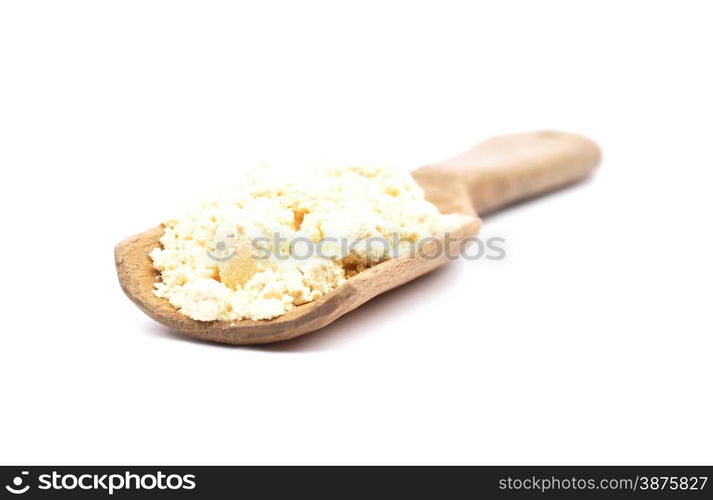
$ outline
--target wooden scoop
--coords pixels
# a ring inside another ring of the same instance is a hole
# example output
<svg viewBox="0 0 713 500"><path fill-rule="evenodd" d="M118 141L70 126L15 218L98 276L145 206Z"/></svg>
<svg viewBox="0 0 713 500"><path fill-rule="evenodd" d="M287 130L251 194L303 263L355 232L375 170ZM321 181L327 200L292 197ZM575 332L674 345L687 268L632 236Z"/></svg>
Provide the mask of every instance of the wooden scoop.
<svg viewBox="0 0 713 500"><path fill-rule="evenodd" d="M463 239L475 235L481 223L477 216L496 209L576 182L586 177L600 162L600 150L594 143L583 137L571 134L544 131L500 136L488 140L459 155L437 164L418 169L411 174L424 190L428 200L435 204L442 213L458 213L476 216L473 221L451 231L451 237L457 238L456 245ZM121 287L130 299L151 318L173 329L198 338L227 344L261 344L287 340L322 328L375 296L424 274L448 262L446 254L434 259L429 253L436 245L427 246L413 258L405 257L385 261L350 278L344 284L315 301L298 306L285 314L271 320L255 321L248 320L201 322L180 314L166 299L155 297L153 284L159 279L148 254L159 245L164 227L158 226L126 239L115 247L115 261Z"/></svg>

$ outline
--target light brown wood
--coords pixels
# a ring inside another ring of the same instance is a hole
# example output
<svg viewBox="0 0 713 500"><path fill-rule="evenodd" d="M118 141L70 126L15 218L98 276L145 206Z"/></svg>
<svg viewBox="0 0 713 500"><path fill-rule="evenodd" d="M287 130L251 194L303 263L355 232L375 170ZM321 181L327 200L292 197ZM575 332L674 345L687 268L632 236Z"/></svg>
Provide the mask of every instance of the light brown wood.
<svg viewBox="0 0 713 500"><path fill-rule="evenodd" d="M423 167L413 172L413 176L425 190L427 199L433 203L444 213L469 213L471 207L481 216L508 205L578 182L587 176L600 163L601 151L595 143L579 135L550 131L498 136L478 144L461 154L434 165Z"/></svg>
<svg viewBox="0 0 713 500"><path fill-rule="evenodd" d="M480 214L581 180L595 168L600 159L599 149L594 143L580 136L556 132L538 132L501 136L488 140L457 156L438 164L417 169L412 175L424 189L427 199L432 202L444 213ZM159 279L148 254L158 245L164 228L158 226L122 241L115 247L115 261L120 284L127 296L145 313L162 324L193 337L228 344L261 344L287 340L323 327L377 295L409 281L447 263L448 256L428 257L435 245L426 246L424 254L385 261L347 280L345 284L313 302L302 305L275 319L263 321L205 322L193 320L177 311L167 300L156 297L153 293L153 285ZM481 219L471 222L450 233L458 245L463 239L477 234Z"/></svg>

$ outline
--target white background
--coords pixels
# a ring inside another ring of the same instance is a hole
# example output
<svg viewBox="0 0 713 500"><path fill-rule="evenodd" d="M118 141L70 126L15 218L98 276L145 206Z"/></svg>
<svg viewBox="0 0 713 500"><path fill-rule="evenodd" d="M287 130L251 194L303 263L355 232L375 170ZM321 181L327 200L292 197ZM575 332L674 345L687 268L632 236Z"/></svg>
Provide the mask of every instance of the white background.
<svg viewBox="0 0 713 500"><path fill-rule="evenodd" d="M0 147L2 231L0 373L0 463L167 464L692 464L713 462L711 255L713 91L711 14L707 2L326 2L141 1L3 2L0 11ZM507 238L505 261L462 261L370 302L322 331L288 343L264 347L234 348L188 340L153 322L124 297L115 278L113 244L177 213L182 206L221 185L237 182L256 160L286 162L295 168L312 159L376 160L409 170L456 153L491 135L542 128L579 132L599 141L606 156L599 172L583 185L487 218L482 235Z"/></svg>

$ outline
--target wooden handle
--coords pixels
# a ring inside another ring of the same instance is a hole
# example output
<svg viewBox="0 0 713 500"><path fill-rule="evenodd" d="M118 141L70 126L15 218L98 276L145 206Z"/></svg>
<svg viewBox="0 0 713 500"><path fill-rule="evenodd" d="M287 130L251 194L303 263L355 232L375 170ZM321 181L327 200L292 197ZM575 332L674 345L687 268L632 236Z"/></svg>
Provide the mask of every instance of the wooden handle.
<svg viewBox="0 0 713 500"><path fill-rule="evenodd" d="M447 184L455 188L465 186L470 198L470 202L479 215L485 214L499 208L573 183L583 179L599 164L601 153L597 145L584 137L567 133L543 131L499 136L495 137L477 145L466 152L437 164L421 168L412 174L422 184L432 184L436 177L451 180Z"/></svg>

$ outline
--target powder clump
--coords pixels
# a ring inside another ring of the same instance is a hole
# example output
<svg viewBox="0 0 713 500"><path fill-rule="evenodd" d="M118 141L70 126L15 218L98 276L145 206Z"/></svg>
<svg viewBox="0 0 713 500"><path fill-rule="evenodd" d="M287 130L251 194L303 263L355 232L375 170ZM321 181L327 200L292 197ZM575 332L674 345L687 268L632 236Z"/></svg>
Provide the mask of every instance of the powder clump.
<svg viewBox="0 0 713 500"><path fill-rule="evenodd" d="M383 167L348 166L314 169L297 177L263 168L251 173L237 186L212 199L203 202L182 216L165 222L161 245L150 253L154 267L160 274L161 280L155 284L155 295L166 299L184 315L199 321L225 320L229 321L270 319L281 315L299 305L316 300L362 271L387 259L403 255L400 251L424 238L439 235L472 220L469 216L440 214L434 205L426 201L422 190L411 176Z"/></svg>

